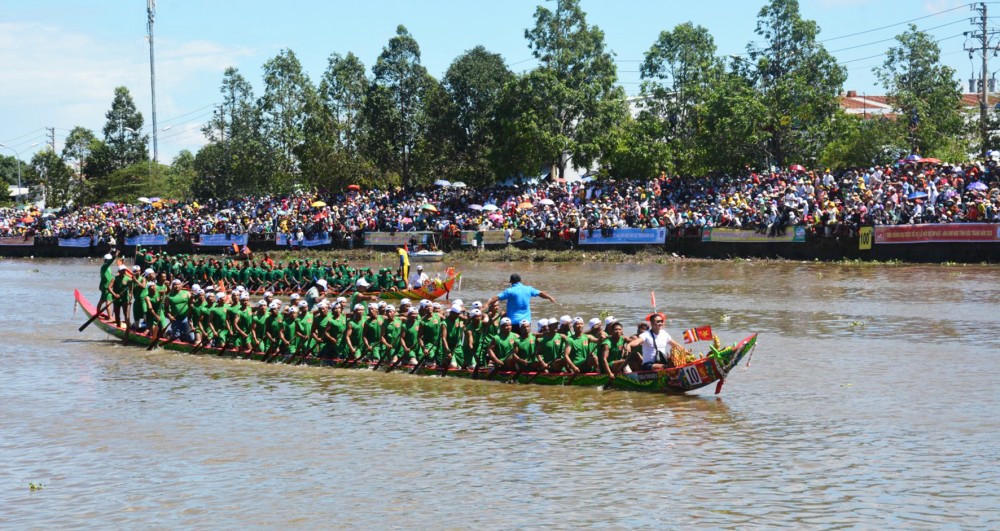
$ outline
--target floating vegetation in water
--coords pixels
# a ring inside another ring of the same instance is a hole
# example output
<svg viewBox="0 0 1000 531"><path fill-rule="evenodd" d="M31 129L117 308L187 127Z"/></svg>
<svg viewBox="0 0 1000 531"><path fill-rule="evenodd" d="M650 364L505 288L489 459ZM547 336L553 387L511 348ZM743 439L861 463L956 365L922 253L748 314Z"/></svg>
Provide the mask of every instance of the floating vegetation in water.
<svg viewBox="0 0 1000 531"><path fill-rule="evenodd" d="M865 321L861 320L853 320L855 321L851 321L850 325L853 327L864 327L868 324Z"/></svg>
<svg viewBox="0 0 1000 531"><path fill-rule="evenodd" d="M727 314L724 314L720 316L720 322L725 323L726 323L730 322L731 318L732 317Z"/></svg>
<svg viewBox="0 0 1000 531"><path fill-rule="evenodd" d="M41 483L30 482L29 485L29 490L33 492L36 491L42 490L45 486Z"/></svg>

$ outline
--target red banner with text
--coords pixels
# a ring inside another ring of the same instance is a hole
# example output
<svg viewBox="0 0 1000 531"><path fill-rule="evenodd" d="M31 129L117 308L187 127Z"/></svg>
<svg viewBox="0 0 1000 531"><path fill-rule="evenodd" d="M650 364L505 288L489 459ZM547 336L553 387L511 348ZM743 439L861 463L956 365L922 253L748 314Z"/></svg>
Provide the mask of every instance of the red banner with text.
<svg viewBox="0 0 1000 531"><path fill-rule="evenodd" d="M875 226L875 244L930 243L953 242L1000 242L1000 224L994 223L955 223L953 224L894 225Z"/></svg>

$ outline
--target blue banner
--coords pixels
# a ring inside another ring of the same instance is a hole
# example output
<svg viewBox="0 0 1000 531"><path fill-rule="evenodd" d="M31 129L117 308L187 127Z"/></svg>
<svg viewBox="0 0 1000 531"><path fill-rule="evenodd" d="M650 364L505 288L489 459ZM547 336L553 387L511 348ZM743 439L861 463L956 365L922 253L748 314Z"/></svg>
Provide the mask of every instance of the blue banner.
<svg viewBox="0 0 1000 531"><path fill-rule="evenodd" d="M640 229L638 228L618 228L612 229L610 236L602 236L600 230L595 229L591 235L588 229L580 230L579 237L579 245L657 245L665 243L667 230L663 227L659 228Z"/></svg>
<svg viewBox="0 0 1000 531"><path fill-rule="evenodd" d="M244 246L248 244L248 235L246 234L235 235L217 234L201 234L197 245L204 246L218 246L222 247L235 245Z"/></svg>
<svg viewBox="0 0 1000 531"><path fill-rule="evenodd" d="M293 239L293 244L305 247L312 247L332 244L332 237L329 235L325 235L314 239L305 239L301 241L296 241ZM275 243L279 246L287 246L289 243L289 234L277 233Z"/></svg>
<svg viewBox="0 0 1000 531"><path fill-rule="evenodd" d="M125 246L164 246L168 244L168 238L166 235L152 234L145 234L132 237L125 238Z"/></svg>
<svg viewBox="0 0 1000 531"><path fill-rule="evenodd" d="M78 238L60 238L58 241L58 247L91 247L91 237L80 237Z"/></svg>

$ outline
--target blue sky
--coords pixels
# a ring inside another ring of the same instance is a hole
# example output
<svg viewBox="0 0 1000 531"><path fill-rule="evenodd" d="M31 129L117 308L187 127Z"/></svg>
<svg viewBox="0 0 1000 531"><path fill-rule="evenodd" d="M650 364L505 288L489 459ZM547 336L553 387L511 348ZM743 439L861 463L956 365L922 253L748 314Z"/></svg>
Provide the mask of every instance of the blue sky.
<svg viewBox="0 0 1000 531"><path fill-rule="evenodd" d="M181 149L197 150L204 142L199 129L220 99L218 89L225 67L237 67L261 91L260 66L284 47L294 50L314 83L323 73L330 53L354 51L369 68L399 24L405 24L421 46L423 64L438 78L457 55L479 44L502 55L516 72L535 65L523 35L540 0L480 2L452 0L385 0L362 2L288 0L284 1L158 0L155 33L160 162L168 163ZM18 150L25 161L46 142L45 127L54 127L58 151L71 127L81 125L100 134L116 85L129 87L150 131L151 107L145 0L0 0L0 142ZM819 22L821 41L849 70L845 89L870 94L883 93L871 71L909 19L941 41L942 60L957 71L957 77L966 81L977 67L963 50L963 32L971 29L969 4L955 0L800 0L802 16ZM713 34L720 56L744 54L748 43L757 38L753 31L762 0L581 0L589 22L604 29L608 47L616 53L621 84L631 96L639 90L639 62L659 33L687 20L704 26ZM1000 21L1000 3L990 6L995 18ZM989 70L1000 69L999 57Z"/></svg>

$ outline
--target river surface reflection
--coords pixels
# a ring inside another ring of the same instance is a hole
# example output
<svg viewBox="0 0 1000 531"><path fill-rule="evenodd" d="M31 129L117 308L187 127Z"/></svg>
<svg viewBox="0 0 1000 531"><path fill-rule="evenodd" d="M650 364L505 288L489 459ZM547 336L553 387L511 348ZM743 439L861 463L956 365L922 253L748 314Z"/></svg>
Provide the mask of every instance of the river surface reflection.
<svg viewBox="0 0 1000 531"><path fill-rule="evenodd" d="M127 527L404 527L408 528L639 527L1000 527L998 432L1000 268L990 267L891 266L873 267L805 263L683 262L658 265L584 264L458 264L465 274L459 296L467 302L496 294L512 271L556 297L559 303L536 302L535 318L571 314L589 318L606 309L633 326L649 309L650 289L669 316L668 329L676 338L685 327L710 324L726 343L759 331L760 342L751 364L734 372L717 398L710 387L693 396L668 397L582 388L553 388L273 365L142 350L111 341L95 327L78 334L81 315L72 313L72 289L79 286L94 300L96 261L0 261L0 370L0 523L6 527L102 526ZM29 492L30 482L44 484L43 490Z"/></svg>

